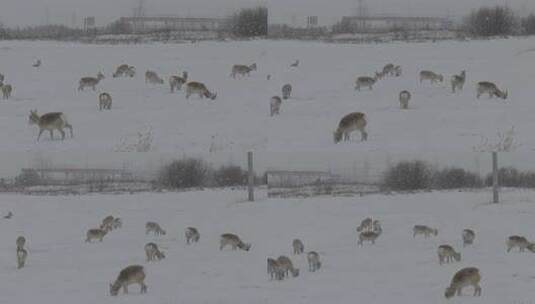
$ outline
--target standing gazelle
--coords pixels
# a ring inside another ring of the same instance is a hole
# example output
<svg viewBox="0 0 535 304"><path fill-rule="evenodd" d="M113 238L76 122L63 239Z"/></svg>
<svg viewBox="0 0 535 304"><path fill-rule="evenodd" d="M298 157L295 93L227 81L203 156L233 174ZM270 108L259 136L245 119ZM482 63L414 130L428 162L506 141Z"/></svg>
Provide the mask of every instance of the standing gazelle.
<svg viewBox="0 0 535 304"><path fill-rule="evenodd" d="M193 242L197 243L198 242L200 238L200 235L199 230L193 227L187 227L185 231L185 235L187 244L193 243Z"/></svg>
<svg viewBox="0 0 535 304"><path fill-rule="evenodd" d="M437 236L438 234L438 230L434 228L429 227L424 225L415 225L413 228L413 237L415 237L418 235L423 234L425 238L427 238L432 235Z"/></svg>
<svg viewBox="0 0 535 304"><path fill-rule="evenodd" d="M5 85L0 85L1 90L3 95L3 99L9 99L11 96L13 88L12 86L8 84L3 84Z"/></svg>
<svg viewBox="0 0 535 304"><path fill-rule="evenodd" d="M164 80L160 78L156 72L155 71L147 70L145 74L145 83L152 84L163 84L164 82Z"/></svg>
<svg viewBox="0 0 535 304"><path fill-rule="evenodd" d="M182 86L187 82L188 78L188 74L185 70L182 75L182 77L178 76L170 76L169 81L170 89L172 94L175 90L181 90Z"/></svg>
<svg viewBox="0 0 535 304"><path fill-rule="evenodd" d="M469 229L464 229L462 233L463 245L463 247L466 247L468 245L472 245L474 241L475 237L475 233L473 230Z"/></svg>
<svg viewBox="0 0 535 304"><path fill-rule="evenodd" d="M518 247L520 252L524 252L526 248L530 245L530 243L525 237L516 235L513 235L508 238L506 242L507 250L507 252L510 252L513 248Z"/></svg>
<svg viewBox="0 0 535 304"><path fill-rule="evenodd" d="M307 259L309 266L309 270L310 272L314 272L320 269L321 268L321 264L320 257L318 253L314 251L311 251L307 253Z"/></svg>
<svg viewBox="0 0 535 304"><path fill-rule="evenodd" d="M411 98L411 94L409 91L403 90L405 91L400 92L399 96L400 108L401 109L408 109L408 105Z"/></svg>
<svg viewBox="0 0 535 304"><path fill-rule="evenodd" d="M291 84L285 84L282 88L282 96L284 100L290 98L292 92L292 88Z"/></svg>
<svg viewBox="0 0 535 304"><path fill-rule="evenodd" d="M464 287L470 286L474 286L474 296L481 296L481 288L479 284L481 277L478 269L474 267L468 267L460 270L454 275L451 281L450 286L446 289L445 293L445 297L449 299L455 295L460 296Z"/></svg>
<svg viewBox="0 0 535 304"><path fill-rule="evenodd" d="M485 93L489 95L489 99L495 96L501 98L505 100L508 96L508 92L507 90L504 92L497 87L494 83L485 81L483 82L479 82L477 86L477 98L479 99L481 95Z"/></svg>
<svg viewBox="0 0 535 304"><path fill-rule="evenodd" d="M159 261L165 258L165 256L164 252L160 251L159 247L154 243L150 242L145 245L144 248L146 254L146 258L147 262L155 261Z"/></svg>
<svg viewBox="0 0 535 304"><path fill-rule="evenodd" d="M292 243L293 253L294 255L298 255L303 253L304 251L304 246L303 242L299 239L294 239Z"/></svg>
<svg viewBox="0 0 535 304"><path fill-rule="evenodd" d="M103 109L107 110L111 110L112 104L112 98L110 94L105 92L99 95L99 110L102 111Z"/></svg>
<svg viewBox="0 0 535 304"><path fill-rule="evenodd" d="M357 78L355 86L355 90L356 90L360 91L361 87L367 87L370 89L368 90L373 90L373 85L377 82L378 78L377 74L375 77L366 77L368 76L359 77Z"/></svg>
<svg viewBox="0 0 535 304"><path fill-rule="evenodd" d="M449 245L441 245L440 247L439 245L437 252L439 260L439 264L442 265L445 261L445 263L449 263L453 260L457 261L458 263L461 259L461 255L460 253L455 251L453 247Z"/></svg>
<svg viewBox="0 0 535 304"><path fill-rule="evenodd" d="M55 112L47 113L41 116L37 115L37 110L33 110L35 111L30 111L29 123L38 125L40 129L37 141L39 141L42 133L47 129L50 133L51 139L53 139L53 130L58 130L62 136L62 141L65 137L65 132L62 130L67 127L70 131L71 139L73 136L73 130L72 125L70 125L65 115L61 112Z"/></svg>
<svg viewBox="0 0 535 304"><path fill-rule="evenodd" d="M25 265L28 253L26 252L28 251L23 248L17 248L16 252L17 258L17 268L20 269L24 267Z"/></svg>
<svg viewBox="0 0 535 304"><path fill-rule="evenodd" d="M455 93L457 89L461 90L462 92L466 79L466 72L467 71L463 70L460 75L453 75L451 79L452 92Z"/></svg>
<svg viewBox="0 0 535 304"><path fill-rule="evenodd" d="M220 244L220 250L221 250L228 245L230 245L232 249L232 250L236 250L238 248L245 251L249 251L251 247L251 244L247 243L245 243L241 240L239 236L235 235L235 234L226 233L221 235Z"/></svg>
<svg viewBox="0 0 535 304"><path fill-rule="evenodd" d="M270 116L272 117L280 114L280 109L282 102L281 98L278 96L273 96L270 100Z"/></svg>
<svg viewBox="0 0 535 304"><path fill-rule="evenodd" d="M236 75L245 76L249 76L251 71L255 71L257 70L257 66L256 63L254 63L248 66L246 65L234 65L232 68L231 77L235 79L236 77Z"/></svg>
<svg viewBox="0 0 535 304"><path fill-rule="evenodd" d="M343 117L340 121L337 129L334 133L334 142L337 143L343 139L345 141L350 141L350 133L356 130L361 131L361 140L366 141L368 137L368 134L366 130L367 120L365 114L360 112L353 112Z"/></svg>
<svg viewBox="0 0 535 304"><path fill-rule="evenodd" d="M100 71L95 79L95 77L84 77L80 79L79 84L78 90L81 91L85 89L86 87L90 87L94 90L93 91L96 89L96 85L103 79L105 78L103 74Z"/></svg>

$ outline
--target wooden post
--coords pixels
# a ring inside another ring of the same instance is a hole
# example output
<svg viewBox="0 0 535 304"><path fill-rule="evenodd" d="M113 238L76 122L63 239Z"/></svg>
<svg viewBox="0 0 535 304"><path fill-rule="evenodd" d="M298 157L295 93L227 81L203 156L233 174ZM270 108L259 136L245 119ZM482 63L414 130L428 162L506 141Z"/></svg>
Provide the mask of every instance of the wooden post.
<svg viewBox="0 0 535 304"><path fill-rule="evenodd" d="M254 201L254 184L253 157L253 153L254 152L250 151L247 153L248 163L248 199L251 203L252 202Z"/></svg>
<svg viewBox="0 0 535 304"><path fill-rule="evenodd" d="M493 173L493 203L497 204L498 202L499 204L499 190L498 171L498 154L496 151L492 152Z"/></svg>

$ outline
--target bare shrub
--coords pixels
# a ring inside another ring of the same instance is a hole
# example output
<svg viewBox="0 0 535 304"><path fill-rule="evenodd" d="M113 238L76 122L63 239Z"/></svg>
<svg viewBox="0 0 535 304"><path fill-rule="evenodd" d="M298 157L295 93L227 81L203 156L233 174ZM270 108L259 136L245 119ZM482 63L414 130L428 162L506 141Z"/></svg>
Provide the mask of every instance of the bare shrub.
<svg viewBox="0 0 535 304"><path fill-rule="evenodd" d="M160 170L159 177L159 183L165 187L173 189L179 189L199 187L205 186L207 182L209 167L203 160L194 158L185 158L180 160L175 160L165 166Z"/></svg>

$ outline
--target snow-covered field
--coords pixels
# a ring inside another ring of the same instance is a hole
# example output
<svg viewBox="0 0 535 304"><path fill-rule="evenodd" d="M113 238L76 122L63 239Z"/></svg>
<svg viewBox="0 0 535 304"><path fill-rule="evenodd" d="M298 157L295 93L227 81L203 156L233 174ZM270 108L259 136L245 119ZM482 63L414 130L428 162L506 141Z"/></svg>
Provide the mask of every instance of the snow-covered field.
<svg viewBox="0 0 535 304"><path fill-rule="evenodd" d="M41 42L0 42L0 71L15 88L12 100L0 102L1 151L26 152L36 151L80 153L88 151L114 151L123 137L131 138L149 125L154 134L153 151L177 153L206 153L210 150L242 153L250 148L259 151L354 151L358 152L391 151L472 151L472 147L480 142L480 134L494 139L497 131L505 131L514 125L520 150L529 151L535 148L535 140L533 136L535 104L532 99L535 76L535 40L531 38L491 41L420 43L408 44L346 45L288 41L216 42L170 45L160 44L115 46ZM171 94L167 85L157 86L145 84L143 74L148 69L156 71L167 81L170 75L188 71L191 80L200 80L219 95L216 101L185 99L183 92ZM41 143L36 143L37 127L28 125L27 118L31 108L40 112L59 111L66 113L74 127L75 137L64 142L49 140L45 133ZM332 134L342 116L352 111L363 111L369 116L369 142L334 145ZM402 65L402 78L387 78L376 85L373 91L354 92L354 82L357 76L371 75L389 62ZM475 83L483 80L495 81L502 89L508 89L510 97L507 101L475 97ZM269 98L280 93L280 89L286 82L294 86L294 98L283 103L281 116L269 118ZM77 92L78 80L84 76L95 76L99 70L107 76L95 91ZM258 63L258 70L245 79L235 80L229 77L231 66L237 63L249 64ZM428 69L444 74L445 82L441 85L419 84L418 71ZM463 70L467 70L467 82L464 92L452 94L449 85L449 77ZM113 79L111 75L116 66L123 63L134 65L138 72L134 79ZM98 92L110 92L113 99L113 111L98 112ZM407 88L413 95L408 112L399 110L398 93ZM36 70L31 64L39 57L44 65ZM296 70L288 67L297 58L302 64ZM266 74L272 74L272 80L266 81Z"/></svg>
<svg viewBox="0 0 535 304"><path fill-rule="evenodd" d="M51 197L2 195L0 208L3 214L9 210L13 211L14 218L0 221L0 257L2 290L0 303L163 303L398 303L532 303L535 298L533 260L535 256L531 253L505 252L505 240L509 235L518 234L534 239L533 209L535 193L530 191L505 191L501 205L489 205L489 192L439 192L409 195L373 196L350 198L331 198L264 200L259 192L260 200L254 203L243 202L244 192L205 191L199 192L105 196L104 195ZM444 289L456 271L469 265L481 269L483 294L481 298L472 298L468 287L465 296L447 301L443 298ZM131 286L129 295L113 298L108 295L108 285L123 267L131 264L146 265L148 293L140 296L138 286ZM266 273L266 258L287 254L301 271L300 276L282 281L270 281ZM357 246L355 227L367 215L382 221L384 233L374 245ZM122 217L123 228L112 232L100 243L84 243L86 229L94 227L109 214ZM305 257L291 255L291 241L295 238L303 239L306 249L321 253L323 268L315 273L308 272ZM219 235L226 232L236 233L253 246L249 252L224 250L219 252ZM436 251L440 244L450 244L462 252L461 263L439 266ZM15 241L18 235L26 236L29 255L26 268L16 270ZM163 248L168 258L149 264L145 262L143 246L152 240ZM438 237L413 239L411 229L414 224L427 224L439 229ZM186 226L196 226L201 234L200 243L189 246L185 244L183 231ZM160 237L145 236L144 225L148 221L158 221L168 234ZM476 241L472 247L462 248L461 230L469 227L477 231Z"/></svg>

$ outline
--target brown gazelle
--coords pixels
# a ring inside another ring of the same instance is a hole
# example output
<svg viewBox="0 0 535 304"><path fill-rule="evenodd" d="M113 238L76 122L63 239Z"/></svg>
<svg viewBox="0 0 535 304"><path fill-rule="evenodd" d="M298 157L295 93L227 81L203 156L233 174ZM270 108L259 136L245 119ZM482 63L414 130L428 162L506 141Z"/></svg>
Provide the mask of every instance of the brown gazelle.
<svg viewBox="0 0 535 304"><path fill-rule="evenodd" d="M86 238L85 242L90 242L93 240L97 240L101 242L102 242L104 237L107 233L108 232L107 230L99 229L89 229L86 234Z"/></svg>
<svg viewBox="0 0 535 304"><path fill-rule="evenodd" d="M221 235L220 244L220 250L221 250L228 245L231 246L232 250L236 250L238 248L245 251L249 251L251 247L251 244L245 243L241 240L239 236L238 236L234 234L226 233Z"/></svg>
<svg viewBox="0 0 535 304"><path fill-rule="evenodd" d="M505 100L508 96L508 92L507 90L504 92L499 89L494 83L484 81L486 82L479 82L477 86L477 98L479 99L482 94L488 94L490 99L491 98L495 96Z"/></svg>
<svg viewBox="0 0 535 304"><path fill-rule="evenodd" d="M525 237L516 235L513 235L508 238L506 242L507 250L507 252L510 252L513 248L518 247L520 252L524 252L527 247L528 247L530 243Z"/></svg>
<svg viewBox="0 0 535 304"><path fill-rule="evenodd" d="M164 252L160 251L160 250L156 244L151 242L152 243L147 243L144 247L144 248L146 255L147 262L155 261L159 261L165 258L165 256Z"/></svg>
<svg viewBox="0 0 535 304"><path fill-rule="evenodd" d="M235 79L237 75L244 76L249 76L251 71L255 71L257 70L257 66L256 63L254 63L248 66L246 65L234 65L232 68L231 77L233 77Z"/></svg>
<svg viewBox="0 0 535 304"><path fill-rule="evenodd" d="M307 253L307 261L309 266L309 270L310 272L314 272L320 269L321 268L321 264L320 257L318 253L314 251L311 251Z"/></svg>
<svg viewBox="0 0 535 304"><path fill-rule="evenodd" d="M284 256L279 256L277 260L278 263L281 269L287 278L289 276L290 272L294 278L295 277L299 276L299 269L295 268L294 267L292 262L288 257Z"/></svg>
<svg viewBox="0 0 535 304"><path fill-rule="evenodd" d="M164 80L158 76L158 75L155 71L147 70L145 74L145 83L152 84L163 84L164 82Z"/></svg>
<svg viewBox="0 0 535 304"><path fill-rule="evenodd" d="M434 73L434 72L426 70L424 70L420 72L420 82L421 84L424 80L428 80L433 84L439 82L441 82L442 83L444 79L442 75Z"/></svg>
<svg viewBox="0 0 535 304"><path fill-rule="evenodd" d="M445 297L449 299L455 295L459 296L462 295L462 290L464 287L473 286L474 288L474 296L481 296L481 288L479 284L481 279L480 273L478 268L472 267L467 267L469 268L464 268L455 273L451 281L450 285L446 289L445 293Z"/></svg>
<svg viewBox="0 0 535 304"><path fill-rule="evenodd" d="M23 236L19 236L16 240L16 245L17 249L22 248L24 248L26 241L25 237Z"/></svg>
<svg viewBox="0 0 535 304"><path fill-rule="evenodd" d="M278 261L272 258L267 258L267 271L268 275L270 275L272 281L275 277L276 280L283 280L284 278L284 272L281 266L278 262Z"/></svg>
<svg viewBox="0 0 535 304"><path fill-rule="evenodd" d="M278 96L273 96L270 100L270 116L272 117L280 114L280 109L282 102L281 98Z"/></svg>
<svg viewBox="0 0 535 304"><path fill-rule="evenodd" d="M465 247L469 245L472 245L475 239L475 235L476 236L474 231L470 229L464 229L462 233L463 245L463 247Z"/></svg>
<svg viewBox="0 0 535 304"><path fill-rule="evenodd" d="M30 111L29 119L29 123L38 125L40 131L37 140L38 141L45 130L49 130L51 139L53 139L53 130L58 130L62 136L62 141L65 137L65 132L62 130L66 128L70 130L71 139L73 136L73 127L68 121L65 115L61 112L55 112L47 113L41 116L37 115L37 110L32 110L34 111Z"/></svg>
<svg viewBox="0 0 535 304"><path fill-rule="evenodd" d="M292 92L292 88L291 84L285 84L282 88L282 96L284 100L290 98Z"/></svg>
<svg viewBox="0 0 535 304"><path fill-rule="evenodd" d="M200 235L199 230L193 227L187 227L185 231L186 242L187 244L196 243L198 242L200 238Z"/></svg>
<svg viewBox="0 0 535 304"><path fill-rule="evenodd" d="M400 108L401 109L408 109L409 102L411 98L411 94L409 91L403 90L405 91L400 92L399 96Z"/></svg>
<svg viewBox="0 0 535 304"><path fill-rule="evenodd" d="M303 242L299 239L294 239L292 243L293 253L293 254L298 255L303 253L304 251L304 246Z"/></svg>
<svg viewBox="0 0 535 304"><path fill-rule="evenodd" d="M360 112L353 112L343 117L340 121L337 129L334 133L334 142L338 143L343 140L348 142L350 139L350 134L354 131L358 130L361 134L361 141L366 141L368 137L368 134L366 130L367 120L365 114Z"/></svg>
<svg viewBox="0 0 535 304"><path fill-rule="evenodd" d="M449 263L453 261L454 260L458 262L461 260L461 254L455 251L453 247L449 245L441 245L440 247L439 245L437 252L439 260L439 264L441 265L444 263Z"/></svg>
<svg viewBox="0 0 535 304"><path fill-rule="evenodd" d="M158 223L154 222L147 222L145 226L146 232L147 235L152 232L153 234L157 236L162 235L166 235L166 231L163 229L161 227Z"/></svg>
<svg viewBox="0 0 535 304"><path fill-rule="evenodd" d="M197 94L201 99L205 97L214 100L216 99L217 95L216 93L213 93L208 90L205 84L198 82L192 82L194 81L187 83L186 88L186 99L187 99L193 94Z"/></svg>
<svg viewBox="0 0 535 304"><path fill-rule="evenodd" d="M432 235L437 236L438 234L438 230L424 225L415 225L413 228L413 237L415 237L418 235L423 234L425 238L427 238Z"/></svg>
<svg viewBox="0 0 535 304"><path fill-rule="evenodd" d="M80 79L79 84L78 90L80 91L85 89L87 87L91 87L94 91L96 88L96 87L101 80L105 78L103 74L100 71L97 75L97 77L84 77Z"/></svg>
<svg viewBox="0 0 535 304"><path fill-rule="evenodd" d="M377 228L372 231L363 231L359 233L357 245L362 246L363 246L363 242L366 241L370 242L374 245L376 240L382 233L382 229L379 224Z"/></svg>
<svg viewBox="0 0 535 304"><path fill-rule="evenodd" d="M112 98L110 94L105 92L99 95L99 110L102 111L103 109L106 110L111 110L112 104Z"/></svg>
<svg viewBox="0 0 535 304"><path fill-rule="evenodd" d="M182 86L187 82L188 78L188 74L185 70L182 75L182 77L178 76L170 76L169 81L170 89L172 94L175 90L181 90Z"/></svg>
<svg viewBox="0 0 535 304"><path fill-rule="evenodd" d="M127 294L128 292L128 285L135 284L139 284L141 288L140 293L147 293L147 287L144 282L146 275L143 266L139 265L131 265L121 270L116 280L113 284L110 284L110 295L117 296L120 289L123 288L124 293Z"/></svg>
<svg viewBox="0 0 535 304"><path fill-rule="evenodd" d="M3 99L9 99L11 96L13 88L12 86L8 84L5 84L0 86L3 95Z"/></svg>
<svg viewBox="0 0 535 304"><path fill-rule="evenodd" d="M17 248L16 252L17 258L17 268L20 269L24 267L25 265L28 253L26 252L28 251L23 248Z"/></svg>
<svg viewBox="0 0 535 304"><path fill-rule="evenodd" d="M464 70L458 75L453 75L451 79L452 92L454 93L458 90L461 90L462 92L466 79L466 71Z"/></svg>
<svg viewBox="0 0 535 304"><path fill-rule="evenodd" d="M355 86L355 90L361 91L359 90L363 87L367 87L370 89L368 90L373 90L373 85L377 82L378 78L377 75L374 77L366 77L368 76L359 77L357 78Z"/></svg>

